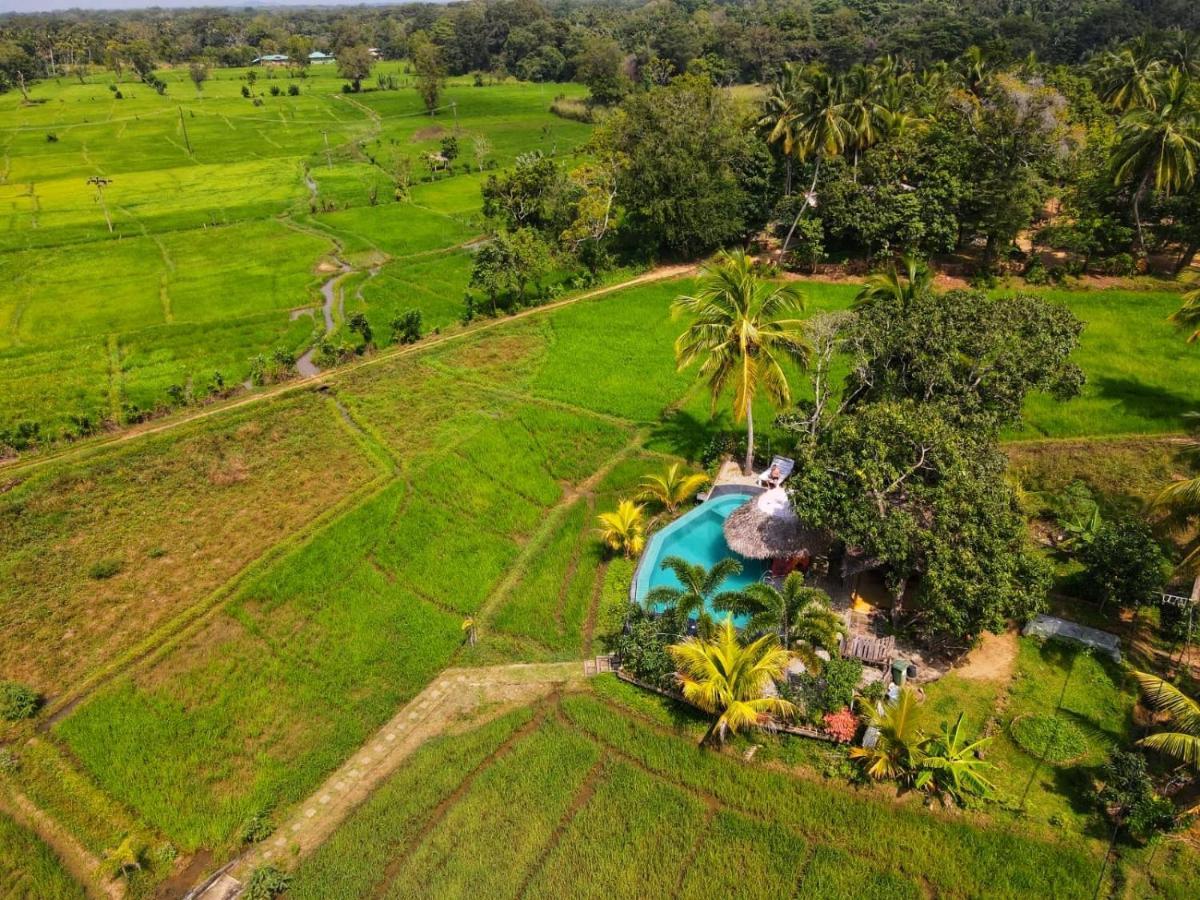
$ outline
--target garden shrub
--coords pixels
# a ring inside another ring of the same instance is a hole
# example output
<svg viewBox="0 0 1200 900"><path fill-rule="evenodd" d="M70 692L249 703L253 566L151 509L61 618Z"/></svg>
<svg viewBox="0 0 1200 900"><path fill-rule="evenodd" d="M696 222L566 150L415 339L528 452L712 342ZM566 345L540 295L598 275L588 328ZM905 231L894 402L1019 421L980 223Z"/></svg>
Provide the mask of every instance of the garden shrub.
<svg viewBox="0 0 1200 900"><path fill-rule="evenodd" d="M671 632L671 628L664 628L660 619L643 612L638 614L614 642L614 649L622 667L635 677L648 684L665 689L675 688L674 680L675 665L666 649L670 641L665 635Z"/></svg>
<svg viewBox="0 0 1200 900"><path fill-rule="evenodd" d="M1169 565L1148 524L1138 519L1123 519L1104 523L1097 531L1094 539L1083 547L1078 557L1085 567L1082 581L1085 589L1103 604L1111 602L1124 607L1135 607L1153 601L1165 583Z"/></svg>
<svg viewBox="0 0 1200 900"><path fill-rule="evenodd" d="M823 717L823 726L825 731L839 743L848 743L853 740L858 729L858 717L848 708L844 708L835 712L827 713Z"/></svg>
<svg viewBox="0 0 1200 900"><path fill-rule="evenodd" d="M1043 715L1027 715L1016 718L1010 725L1010 734L1017 745L1028 754L1052 764L1067 763L1083 755L1089 749L1085 734L1073 723L1062 717L1047 714Z"/></svg>
<svg viewBox="0 0 1200 900"><path fill-rule="evenodd" d="M2 681L0 685L0 718L9 721L15 721L32 717L37 711L41 704L41 698L35 690L24 684L14 681Z"/></svg>
<svg viewBox="0 0 1200 900"><path fill-rule="evenodd" d="M1126 751L1115 751L1101 771L1105 784L1098 796L1106 814L1125 826L1129 835L1138 841L1145 841L1158 834L1174 830L1185 823L1178 816L1171 800L1158 794L1149 774L1145 757L1141 753Z"/></svg>
<svg viewBox="0 0 1200 900"><path fill-rule="evenodd" d="M300 94L300 90L299 86L295 84L288 85L288 96L297 96Z"/></svg>
<svg viewBox="0 0 1200 900"><path fill-rule="evenodd" d="M286 891L290 885L291 876L272 865L266 865L255 869L250 878L242 895L245 900L270 900Z"/></svg>
<svg viewBox="0 0 1200 900"><path fill-rule="evenodd" d="M822 724L825 714L836 712L851 705L857 685L862 675L862 663L858 660L835 657L826 662L819 673L805 672L794 678L796 700L806 718L814 724Z"/></svg>
<svg viewBox="0 0 1200 900"><path fill-rule="evenodd" d="M1049 275L1043 262L1040 256L1034 256L1025 269L1023 276L1026 282L1031 285L1044 285L1048 283L1049 279Z"/></svg>

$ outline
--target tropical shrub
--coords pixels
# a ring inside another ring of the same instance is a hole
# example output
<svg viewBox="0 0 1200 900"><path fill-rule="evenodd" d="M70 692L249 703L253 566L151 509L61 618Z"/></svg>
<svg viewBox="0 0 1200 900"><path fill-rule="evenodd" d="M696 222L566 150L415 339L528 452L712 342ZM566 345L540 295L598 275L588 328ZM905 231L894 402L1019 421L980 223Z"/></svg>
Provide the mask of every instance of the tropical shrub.
<svg viewBox="0 0 1200 900"><path fill-rule="evenodd" d="M422 329L422 315L420 310L410 309L394 317L390 323L392 343L404 345L413 344L420 340Z"/></svg>
<svg viewBox="0 0 1200 900"><path fill-rule="evenodd" d="M917 696L911 688L905 687L900 692L898 698L882 707L864 704L867 725L879 731L874 745L851 747L849 756L860 763L866 775L875 780L890 779L900 781L911 780L920 758L920 733L917 726Z"/></svg>
<svg viewBox="0 0 1200 900"><path fill-rule="evenodd" d="M31 717L36 713L41 704L41 698L36 691L24 684L14 681L2 681L0 685L0 718L9 721L15 721Z"/></svg>
<svg viewBox="0 0 1200 900"><path fill-rule="evenodd" d="M834 657L824 663L819 673L807 671L794 678L797 702L802 708L807 719L815 724L819 724L826 713L835 712L852 704L856 687L862 675L862 664L859 660Z"/></svg>
<svg viewBox="0 0 1200 900"><path fill-rule="evenodd" d="M991 742L991 738L972 740L965 735L963 729L964 716L961 712L952 727L942 722L939 733L924 740L920 746L919 770L914 780L914 786L939 796L945 801L949 799L960 805L966 805L970 797L989 797L995 788L983 773L996 767L980 758L980 751Z"/></svg>
<svg viewBox="0 0 1200 900"><path fill-rule="evenodd" d="M844 708L835 712L827 713L823 716L824 731L840 743L850 743L857 732L859 721L857 716L848 708Z"/></svg>
<svg viewBox="0 0 1200 900"><path fill-rule="evenodd" d="M695 495L709 480L706 474L691 474L681 471L680 464L674 463L661 474L651 474L643 478L638 499L655 502L662 506L668 512L674 514L679 506Z"/></svg>
<svg viewBox="0 0 1200 900"><path fill-rule="evenodd" d="M1060 716L1035 714L1017 717L1011 724L1009 730L1014 742L1028 754L1051 764L1067 763L1083 755L1088 749L1086 737L1075 724Z"/></svg>
<svg viewBox="0 0 1200 900"><path fill-rule="evenodd" d="M265 812L259 812L251 816L243 825L240 836L243 842L249 844L258 843L267 839L274 831L274 826Z"/></svg>
<svg viewBox="0 0 1200 900"><path fill-rule="evenodd" d="M1104 811L1116 824L1124 827L1129 835L1138 841L1145 841L1161 833L1174 830L1182 824L1171 801L1157 793L1149 773L1145 757L1141 753L1126 751L1115 751L1102 769L1102 777L1105 783L1098 796Z"/></svg>
<svg viewBox="0 0 1200 900"><path fill-rule="evenodd" d="M255 869L248 881L242 897L246 900L270 900L286 891L291 884L291 876L272 865L266 865Z"/></svg>
<svg viewBox="0 0 1200 900"><path fill-rule="evenodd" d="M779 720L792 717L797 710L792 703L778 696L764 696L765 688L781 677L787 665L789 655L779 645L774 635L765 635L743 647L732 622L732 617L727 617L712 640L693 638L667 648L679 671L678 677L685 700L718 717L700 742L702 746L711 741L723 742L727 734L750 728L773 728Z"/></svg>
<svg viewBox="0 0 1200 900"><path fill-rule="evenodd" d="M1139 741L1137 745L1155 750L1190 766L1195 770L1200 770L1200 703L1186 695L1177 688L1158 677L1142 672L1134 672L1141 689L1143 702L1153 709L1168 713L1171 729L1151 735Z"/></svg>
<svg viewBox="0 0 1200 900"><path fill-rule="evenodd" d="M1147 524L1141 520L1123 519L1102 524L1091 542L1083 547L1078 557L1085 567L1082 580L1085 589L1103 605L1111 602L1123 607L1135 607L1152 601L1165 583L1169 567L1166 557Z"/></svg>
<svg viewBox="0 0 1200 900"><path fill-rule="evenodd" d="M661 620L636 610L628 625L615 639L612 646L613 651L618 657L623 668L640 681L664 689L672 689L676 687L674 678L675 664L668 652L668 636L675 629L664 629Z"/></svg>
<svg viewBox="0 0 1200 900"><path fill-rule="evenodd" d="M621 552L628 558L640 553L644 547L646 538L645 533L644 507L626 498L619 502L617 510L598 515L600 537L606 547L615 552Z"/></svg>

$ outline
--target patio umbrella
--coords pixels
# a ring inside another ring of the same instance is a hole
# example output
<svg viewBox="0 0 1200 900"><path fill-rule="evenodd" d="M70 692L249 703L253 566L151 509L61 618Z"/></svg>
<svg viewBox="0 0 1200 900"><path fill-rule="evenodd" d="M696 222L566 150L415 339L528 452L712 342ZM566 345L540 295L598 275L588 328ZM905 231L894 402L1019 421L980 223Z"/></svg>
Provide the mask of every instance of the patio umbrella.
<svg viewBox="0 0 1200 900"><path fill-rule="evenodd" d="M831 541L825 532L807 525L798 518L784 489L777 487L751 499L731 513L724 522L724 535L730 548L743 557L753 559L775 559L792 557L807 549L814 556L825 554Z"/></svg>

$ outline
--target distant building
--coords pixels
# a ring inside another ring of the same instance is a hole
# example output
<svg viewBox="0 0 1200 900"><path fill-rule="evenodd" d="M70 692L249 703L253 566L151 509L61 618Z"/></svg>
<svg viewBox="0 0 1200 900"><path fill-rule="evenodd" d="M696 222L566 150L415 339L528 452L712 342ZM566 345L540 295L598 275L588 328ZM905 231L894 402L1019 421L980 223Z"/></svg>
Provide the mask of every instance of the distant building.
<svg viewBox="0 0 1200 900"><path fill-rule="evenodd" d="M308 60L310 64L329 64L335 62L335 57L331 54L327 54L320 51L314 51L308 55Z"/></svg>
<svg viewBox="0 0 1200 900"><path fill-rule="evenodd" d="M290 61L288 55L278 54L271 54L258 57L251 61L251 65L278 66L286 66Z"/></svg>
<svg viewBox="0 0 1200 900"><path fill-rule="evenodd" d="M368 48L368 52L371 57L376 60L382 59L383 55L383 51L378 48L370 47L372 48Z"/></svg>

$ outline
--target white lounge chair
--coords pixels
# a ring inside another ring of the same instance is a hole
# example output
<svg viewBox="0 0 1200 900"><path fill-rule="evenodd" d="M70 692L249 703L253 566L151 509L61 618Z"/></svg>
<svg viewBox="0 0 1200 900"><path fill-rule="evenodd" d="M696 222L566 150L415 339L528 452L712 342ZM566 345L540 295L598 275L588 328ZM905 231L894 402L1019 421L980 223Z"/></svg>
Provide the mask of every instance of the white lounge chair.
<svg viewBox="0 0 1200 900"><path fill-rule="evenodd" d="M790 458L779 456L775 456L767 469L757 475L757 483L761 486L769 488L779 487L791 474L796 462Z"/></svg>

